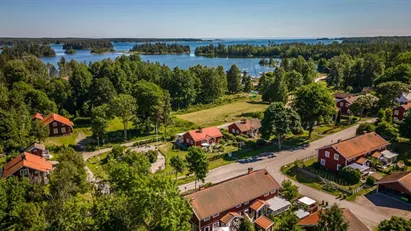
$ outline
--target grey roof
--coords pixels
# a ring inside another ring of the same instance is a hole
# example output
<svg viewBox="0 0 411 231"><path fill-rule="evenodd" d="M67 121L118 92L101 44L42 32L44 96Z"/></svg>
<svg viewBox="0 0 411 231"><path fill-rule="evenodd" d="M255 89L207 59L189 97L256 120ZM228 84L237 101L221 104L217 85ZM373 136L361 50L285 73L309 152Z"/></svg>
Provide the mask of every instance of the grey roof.
<svg viewBox="0 0 411 231"><path fill-rule="evenodd" d="M385 150L380 153L384 156L384 158L390 159L395 157L399 155L388 150Z"/></svg>
<svg viewBox="0 0 411 231"><path fill-rule="evenodd" d="M300 209L294 212L294 214L300 219L301 219L308 216L309 214L310 216L310 213L302 209Z"/></svg>
<svg viewBox="0 0 411 231"><path fill-rule="evenodd" d="M360 172L363 172L369 169L369 167L364 165L362 165L355 163L353 163L347 166L350 167L360 170Z"/></svg>
<svg viewBox="0 0 411 231"><path fill-rule="evenodd" d="M45 150L45 146L46 145L37 143L33 143L24 150L29 152L35 148L43 151Z"/></svg>
<svg viewBox="0 0 411 231"><path fill-rule="evenodd" d="M274 197L266 201L268 204L270 210L275 211L279 210L286 207L290 206L291 204L290 202L286 200L279 197Z"/></svg>

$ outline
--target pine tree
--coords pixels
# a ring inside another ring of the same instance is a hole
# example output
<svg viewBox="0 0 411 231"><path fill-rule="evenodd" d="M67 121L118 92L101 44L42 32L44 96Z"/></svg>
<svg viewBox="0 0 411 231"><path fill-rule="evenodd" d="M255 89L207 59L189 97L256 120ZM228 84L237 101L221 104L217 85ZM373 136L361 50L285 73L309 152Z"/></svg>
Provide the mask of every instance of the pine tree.
<svg viewBox="0 0 411 231"><path fill-rule="evenodd" d="M229 92L233 93L237 93L241 91L241 73L237 65L233 64L230 69L227 73L227 87Z"/></svg>

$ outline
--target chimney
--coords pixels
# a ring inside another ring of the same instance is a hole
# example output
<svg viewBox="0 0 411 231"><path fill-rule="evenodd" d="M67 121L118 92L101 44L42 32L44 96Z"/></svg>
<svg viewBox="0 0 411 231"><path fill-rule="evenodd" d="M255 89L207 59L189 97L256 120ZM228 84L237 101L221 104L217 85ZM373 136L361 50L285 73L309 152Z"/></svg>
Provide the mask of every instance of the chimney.
<svg viewBox="0 0 411 231"><path fill-rule="evenodd" d="M26 156L24 152L21 156L22 160L25 160L26 158Z"/></svg>
<svg viewBox="0 0 411 231"><path fill-rule="evenodd" d="M202 127L199 127L198 130L201 134L202 132Z"/></svg>
<svg viewBox="0 0 411 231"><path fill-rule="evenodd" d="M367 131L365 129L363 132L363 135L367 134Z"/></svg>
<svg viewBox="0 0 411 231"><path fill-rule="evenodd" d="M244 118L240 121L244 124L246 123L246 119Z"/></svg>
<svg viewBox="0 0 411 231"><path fill-rule="evenodd" d="M253 168L251 167L249 167L248 170L248 174L251 174L253 172Z"/></svg>

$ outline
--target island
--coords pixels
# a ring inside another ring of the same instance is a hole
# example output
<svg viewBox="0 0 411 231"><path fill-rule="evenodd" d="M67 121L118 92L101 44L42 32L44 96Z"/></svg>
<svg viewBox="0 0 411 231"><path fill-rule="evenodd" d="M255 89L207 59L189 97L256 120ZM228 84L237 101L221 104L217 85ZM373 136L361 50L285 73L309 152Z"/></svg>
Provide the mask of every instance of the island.
<svg viewBox="0 0 411 231"><path fill-rule="evenodd" d="M97 48L92 48L90 52L92 54L97 54L106 53L112 52L116 51L112 48L103 48L95 47Z"/></svg>
<svg viewBox="0 0 411 231"><path fill-rule="evenodd" d="M65 51L64 53L67 54L71 55L72 54L76 54L76 50L71 47L68 47Z"/></svg>
<svg viewBox="0 0 411 231"><path fill-rule="evenodd" d="M136 44L131 50L130 48L130 52L133 52L141 54L147 54L151 55L158 54L179 54L190 53L190 47L189 45L185 45L174 43L170 44L164 43L144 43L140 44Z"/></svg>
<svg viewBox="0 0 411 231"><path fill-rule="evenodd" d="M262 66L276 67L279 63L279 61L272 58L266 59L267 58L263 58L259 61L259 65Z"/></svg>

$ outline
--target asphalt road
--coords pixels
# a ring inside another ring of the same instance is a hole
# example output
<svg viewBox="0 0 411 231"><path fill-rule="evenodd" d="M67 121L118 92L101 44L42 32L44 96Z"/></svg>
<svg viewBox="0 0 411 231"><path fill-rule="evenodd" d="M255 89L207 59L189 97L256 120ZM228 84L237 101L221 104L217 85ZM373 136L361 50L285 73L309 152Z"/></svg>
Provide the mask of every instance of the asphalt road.
<svg viewBox="0 0 411 231"><path fill-rule="evenodd" d="M255 169L267 169L279 183L280 182L287 178L280 172L281 166L292 163L297 159L299 159L316 154L316 149L334 143L339 139L343 140L353 137L358 126L357 125L325 137L311 143L310 146L303 149L294 150L290 151L288 150L275 153L275 158L268 158L250 163L235 163L227 165L211 170L206 177L205 182L217 183L237 176L246 173L248 168L251 167ZM369 208L356 203L337 199L332 195L325 193L295 182L300 187L299 189L300 193L319 201L325 200L331 204L336 203L343 207L348 208L370 227L376 227L380 221L390 218L390 214L385 214L375 209ZM183 191L194 188L194 182L193 182L179 186L180 190Z"/></svg>

